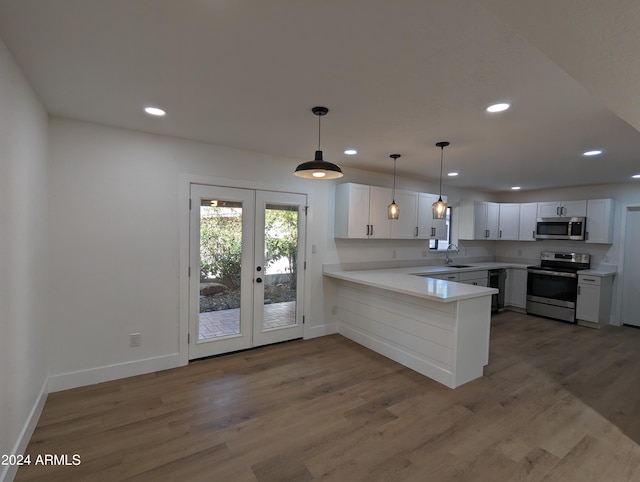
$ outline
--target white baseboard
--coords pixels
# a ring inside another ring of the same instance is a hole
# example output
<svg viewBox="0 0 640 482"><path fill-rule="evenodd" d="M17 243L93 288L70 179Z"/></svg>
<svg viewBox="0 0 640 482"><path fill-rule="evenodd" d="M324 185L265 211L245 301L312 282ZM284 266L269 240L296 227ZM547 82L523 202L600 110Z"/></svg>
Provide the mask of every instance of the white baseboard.
<svg viewBox="0 0 640 482"><path fill-rule="evenodd" d="M55 375L49 377L49 391L54 392L128 377L174 368L180 366L178 353L167 355L111 365Z"/></svg>
<svg viewBox="0 0 640 482"><path fill-rule="evenodd" d="M34 405L31 410L16 442L11 454L24 454L35 429L48 395L48 382L46 379L43 385ZM0 482L11 482L15 477L19 467L15 465L0 467L0 469Z"/></svg>
<svg viewBox="0 0 640 482"><path fill-rule="evenodd" d="M328 324L306 328L304 332L304 339L309 339L338 333L338 326L336 322L332 324Z"/></svg>

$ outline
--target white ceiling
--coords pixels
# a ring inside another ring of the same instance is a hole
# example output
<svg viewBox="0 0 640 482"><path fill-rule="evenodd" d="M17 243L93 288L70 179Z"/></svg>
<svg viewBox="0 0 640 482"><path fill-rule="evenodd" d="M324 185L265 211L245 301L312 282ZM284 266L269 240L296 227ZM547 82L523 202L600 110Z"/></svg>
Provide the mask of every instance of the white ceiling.
<svg viewBox="0 0 640 482"><path fill-rule="evenodd" d="M0 0L0 35L51 114L110 125L270 153L292 159L291 171L300 160L311 160L317 145L317 120L310 109L322 104L331 110L322 120L322 147L326 158L343 166L392 173L391 153L399 152L398 172L400 176L437 179L441 151L433 144L444 139L452 143L445 151L445 171L458 170L459 178L445 178L445 184L502 192L517 184L526 189L623 182L640 171L640 28L640 2L633 0L538 0L534 1L487 0ZM500 100L512 103L512 109L500 114L486 114L485 107ZM166 118L150 118L141 109L150 103L167 109ZM602 157L584 158L581 152L595 148L604 150ZM350 158L341 152L348 147L357 147L359 154Z"/></svg>

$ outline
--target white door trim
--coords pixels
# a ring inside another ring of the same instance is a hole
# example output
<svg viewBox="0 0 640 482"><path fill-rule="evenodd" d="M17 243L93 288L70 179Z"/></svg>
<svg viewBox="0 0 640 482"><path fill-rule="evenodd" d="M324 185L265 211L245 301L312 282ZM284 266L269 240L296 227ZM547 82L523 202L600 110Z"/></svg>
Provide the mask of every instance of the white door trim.
<svg viewBox="0 0 640 482"><path fill-rule="evenodd" d="M625 271L625 256L627 256L626 249L626 243L628 219L629 212L634 211L640 211L640 204L624 204L620 218L621 222L620 237L620 263L617 268L619 280L615 280L618 289L616 295L617 302L616 304L618 308L615 323L618 326L622 326L623 322L624 308L624 287L626 282L625 278L629 275Z"/></svg>

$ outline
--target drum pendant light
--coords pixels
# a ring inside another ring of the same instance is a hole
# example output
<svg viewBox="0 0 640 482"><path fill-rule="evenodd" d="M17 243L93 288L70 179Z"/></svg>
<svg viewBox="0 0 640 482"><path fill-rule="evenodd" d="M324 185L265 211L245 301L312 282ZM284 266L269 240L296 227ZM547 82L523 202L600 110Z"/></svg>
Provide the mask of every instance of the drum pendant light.
<svg viewBox="0 0 640 482"><path fill-rule="evenodd" d="M323 180L342 178L343 174L341 168L337 165L323 160L323 153L320 149L320 118L328 113L328 108L319 106L312 108L312 112L318 117L318 150L315 151L315 157L313 161L304 162L297 167L294 173L295 176L308 179Z"/></svg>
<svg viewBox="0 0 640 482"><path fill-rule="evenodd" d="M392 203L388 205L388 219L398 219L399 215L400 207L395 202L395 195L396 173L396 165L397 159L402 156L399 154L392 154L388 156L394 160L394 165L393 186Z"/></svg>
<svg viewBox="0 0 640 482"><path fill-rule="evenodd" d="M436 146L441 148L441 160L440 179L440 183L439 198L436 202L432 204L433 219L445 219L446 215L446 211L447 205L442 199L442 183L443 161L443 157L444 147L450 146L450 143L446 141L442 141L437 143L436 142Z"/></svg>

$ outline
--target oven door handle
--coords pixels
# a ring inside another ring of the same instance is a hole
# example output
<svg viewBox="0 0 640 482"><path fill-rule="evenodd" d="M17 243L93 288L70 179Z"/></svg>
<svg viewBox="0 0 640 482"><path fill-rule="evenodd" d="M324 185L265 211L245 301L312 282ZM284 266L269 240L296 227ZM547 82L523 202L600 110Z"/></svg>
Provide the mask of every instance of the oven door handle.
<svg viewBox="0 0 640 482"><path fill-rule="evenodd" d="M559 272L543 270L532 269L528 269L529 273L545 275L561 277L573 278L577 278L577 274L576 273L564 272Z"/></svg>

